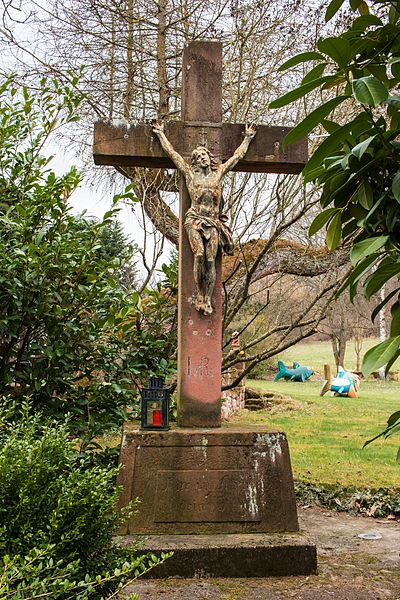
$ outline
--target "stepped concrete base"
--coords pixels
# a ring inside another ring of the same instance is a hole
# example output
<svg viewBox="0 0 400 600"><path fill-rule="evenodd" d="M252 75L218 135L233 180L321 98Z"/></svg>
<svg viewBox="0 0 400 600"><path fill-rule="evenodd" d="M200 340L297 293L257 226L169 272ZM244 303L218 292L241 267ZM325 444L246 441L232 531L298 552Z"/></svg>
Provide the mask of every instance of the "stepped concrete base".
<svg viewBox="0 0 400 600"><path fill-rule="evenodd" d="M120 506L125 506L133 498L140 498L139 513L132 517L120 533L125 534L189 534L298 532L298 523L288 445L284 433L267 431L263 428L230 427L215 429L175 429L167 432L159 431L141 431L131 426L125 426L123 436L120 459L123 466L117 482L123 489L119 501Z"/></svg>
<svg viewBox="0 0 400 600"><path fill-rule="evenodd" d="M173 551L174 555L163 564L150 571L147 577L152 578L180 577L191 578L199 577L250 578L257 577L306 575L315 574L317 570L316 548L304 534L257 534L207 535L172 535L150 536L140 545L140 552L151 552L158 554L163 551ZM128 543L129 537L124 539L124 545Z"/></svg>

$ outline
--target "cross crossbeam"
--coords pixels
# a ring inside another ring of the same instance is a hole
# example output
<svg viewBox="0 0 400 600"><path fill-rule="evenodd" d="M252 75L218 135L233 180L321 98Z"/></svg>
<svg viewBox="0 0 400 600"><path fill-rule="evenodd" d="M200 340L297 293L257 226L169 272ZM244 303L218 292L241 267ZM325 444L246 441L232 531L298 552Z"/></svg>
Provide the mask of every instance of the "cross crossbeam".
<svg viewBox="0 0 400 600"><path fill-rule="evenodd" d="M164 152L158 139L153 135L151 125L143 124L128 126L102 122L97 122L95 126L93 151L95 164L102 165L159 168L176 168L173 162ZM258 125L257 134L244 158L234 167L233 171L272 173L300 173L307 160L307 141L303 140L291 145L282 153L282 140L291 129L287 127L268 126ZM221 138L221 147L219 159L224 162L241 143L244 125L239 124L200 122L194 123L178 121L173 121L165 124L166 135L176 150L185 158L189 158L196 144L200 142L213 152L217 136Z"/></svg>

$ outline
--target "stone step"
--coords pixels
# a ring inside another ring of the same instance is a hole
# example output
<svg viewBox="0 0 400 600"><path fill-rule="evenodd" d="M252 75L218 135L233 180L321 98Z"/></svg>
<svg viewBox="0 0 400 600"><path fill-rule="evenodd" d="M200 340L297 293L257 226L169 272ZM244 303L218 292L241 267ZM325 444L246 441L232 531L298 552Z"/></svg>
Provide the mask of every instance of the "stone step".
<svg viewBox="0 0 400 600"><path fill-rule="evenodd" d="M308 575L317 573L317 558L316 547L303 532L298 533L246 534L177 535L150 535L139 546L139 553L151 552L155 554L172 551L174 555L162 564L149 572L148 578L182 577L189 578L208 577L243 578L278 576ZM137 542L137 538L125 535L122 541L124 546Z"/></svg>
<svg viewBox="0 0 400 600"><path fill-rule="evenodd" d="M253 411L267 409L271 407L273 403L270 399L266 398L261 398L259 399L250 399L245 401L245 403L244 408Z"/></svg>

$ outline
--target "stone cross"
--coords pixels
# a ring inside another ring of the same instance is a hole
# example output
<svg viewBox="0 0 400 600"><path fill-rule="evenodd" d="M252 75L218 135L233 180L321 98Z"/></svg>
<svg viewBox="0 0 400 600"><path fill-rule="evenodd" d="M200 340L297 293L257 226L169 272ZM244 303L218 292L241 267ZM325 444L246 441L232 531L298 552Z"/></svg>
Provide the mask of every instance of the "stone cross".
<svg viewBox="0 0 400 600"><path fill-rule="evenodd" d="M179 278L178 307L178 423L180 427L218 428L221 423L222 303L221 284L221 252L216 257L216 282L214 290L212 314L206 315L197 311L193 303L194 284L193 275L193 256L184 227L186 213L190 206L190 200L183 177L181 176L180 195ZM210 41L194 41L184 49L182 83L182 121L172 121L165 124L166 135L179 154L188 160L193 150L199 145L205 145L214 156L223 161L230 157L241 143L245 125L222 123L222 43ZM175 168L174 164L162 149L159 141L153 133L151 125L123 126L100 122L95 124L94 141L94 160L97 165L130 166L156 168ZM256 135L243 159L233 169L237 171L288 173L300 173L307 159L307 140L292 145L283 153L281 149L282 141L290 128L258 126Z"/></svg>

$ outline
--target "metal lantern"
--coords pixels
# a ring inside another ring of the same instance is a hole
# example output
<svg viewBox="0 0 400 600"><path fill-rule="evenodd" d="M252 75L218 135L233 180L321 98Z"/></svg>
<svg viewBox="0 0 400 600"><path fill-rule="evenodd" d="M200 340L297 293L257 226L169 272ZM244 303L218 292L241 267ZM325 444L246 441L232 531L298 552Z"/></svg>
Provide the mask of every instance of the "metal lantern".
<svg viewBox="0 0 400 600"><path fill-rule="evenodd" d="M164 378L160 377L158 378L154 377L149 379L148 387L141 389L141 429L160 430L169 430L168 419L169 406L170 386L164 387Z"/></svg>

